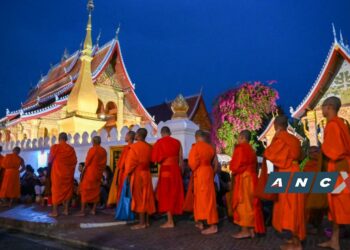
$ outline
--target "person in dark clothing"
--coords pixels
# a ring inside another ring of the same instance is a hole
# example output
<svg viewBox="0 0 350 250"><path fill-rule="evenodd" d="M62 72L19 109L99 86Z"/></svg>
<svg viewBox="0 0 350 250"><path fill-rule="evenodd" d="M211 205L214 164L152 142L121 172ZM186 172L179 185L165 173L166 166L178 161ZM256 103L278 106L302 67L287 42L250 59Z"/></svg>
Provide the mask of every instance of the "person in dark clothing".
<svg viewBox="0 0 350 250"><path fill-rule="evenodd" d="M35 185L37 184L37 180L38 180L35 174L34 175L34 170L31 165L26 165L26 169L24 174L21 178L21 192L22 200L29 203L33 202L33 201L35 197Z"/></svg>
<svg viewBox="0 0 350 250"><path fill-rule="evenodd" d="M108 166L107 165L103 173L101 186L100 202L100 209L104 209L107 205L107 201L109 192L111 185L113 177L113 174L110 167Z"/></svg>

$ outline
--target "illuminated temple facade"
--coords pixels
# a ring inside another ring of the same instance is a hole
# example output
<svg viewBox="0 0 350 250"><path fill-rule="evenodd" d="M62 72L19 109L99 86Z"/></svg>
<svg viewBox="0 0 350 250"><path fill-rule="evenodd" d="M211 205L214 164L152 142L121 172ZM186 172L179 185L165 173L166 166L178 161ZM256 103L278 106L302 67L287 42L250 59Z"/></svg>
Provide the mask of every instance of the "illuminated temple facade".
<svg viewBox="0 0 350 250"><path fill-rule="evenodd" d="M340 31L339 38L338 39L334 26L333 27L334 41L329 51L328 55L320 72L316 80L302 102L298 105L296 109L291 108L291 114L293 118L301 120L304 126L304 130L312 146L321 144L323 140L323 132L326 122L322 115L321 105L326 98L332 96L336 96L340 98L342 102L342 106L339 113L339 116L344 119L344 122L350 122L350 48L348 44L346 44Z"/></svg>
<svg viewBox="0 0 350 250"><path fill-rule="evenodd" d="M36 87L31 90L27 99L17 111L6 110L6 116L0 119L1 126L0 137L1 142L41 138L56 136L63 131L72 134L86 132L98 131L104 128L108 131L115 127L119 133L123 126L131 126L135 125L144 126L148 124L155 128L154 120L141 103L135 92L135 87L128 74L124 63L118 38L118 30L115 38L103 46L93 45L91 33L92 29L91 16L94 3L90 0L88 4L89 15L86 30L86 35L83 48L70 55L65 54L60 63L52 67L46 75L42 77Z"/></svg>
<svg viewBox="0 0 350 250"><path fill-rule="evenodd" d="M303 125L305 134L309 141L311 146L319 146L323 141L323 133L326 123L325 117L323 118L321 106L326 97L335 96L341 98L342 106L338 115L343 118L345 123L350 123L350 47L344 40L340 31L338 39L334 26L333 28L334 41L328 53L328 55L316 80L300 104L295 109L291 107L290 110L292 118L296 119L301 121ZM274 118L272 119L267 127L260 135L258 139L263 142L265 146L270 144L275 133L273 125ZM301 142L305 139L296 132L295 129L290 126L288 128L288 132L298 137Z"/></svg>

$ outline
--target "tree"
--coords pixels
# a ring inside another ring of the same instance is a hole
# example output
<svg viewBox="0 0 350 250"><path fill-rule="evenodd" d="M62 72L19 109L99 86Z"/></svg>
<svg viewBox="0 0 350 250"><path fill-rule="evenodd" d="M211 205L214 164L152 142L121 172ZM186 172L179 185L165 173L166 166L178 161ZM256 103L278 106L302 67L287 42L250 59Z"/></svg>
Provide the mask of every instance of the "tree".
<svg viewBox="0 0 350 250"><path fill-rule="evenodd" d="M220 95L216 98L213 107L213 119L212 138L217 147L218 152L231 155L237 140L238 135L241 131L246 129L254 132L260 129L263 123L263 118L277 109L276 101L279 97L277 91L271 87L265 85L260 82L253 82L255 83L246 82L237 88L231 89Z"/></svg>

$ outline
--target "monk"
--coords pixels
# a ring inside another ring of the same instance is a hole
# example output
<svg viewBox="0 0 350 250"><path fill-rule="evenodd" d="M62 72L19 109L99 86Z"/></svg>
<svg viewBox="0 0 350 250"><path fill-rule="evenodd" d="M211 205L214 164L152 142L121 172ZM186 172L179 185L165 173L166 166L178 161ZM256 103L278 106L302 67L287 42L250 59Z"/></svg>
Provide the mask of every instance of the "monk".
<svg viewBox="0 0 350 250"><path fill-rule="evenodd" d="M134 143L135 137L135 132L133 131L129 131L125 136L125 141L127 144L123 149L119 159L118 160L116 168L114 171L113 181L110 189L107 203L108 207L118 203L125 178L126 177L124 173L125 171L125 163L127 155L130 149L130 146Z"/></svg>
<svg viewBox="0 0 350 250"><path fill-rule="evenodd" d="M183 211L184 195L183 185L181 173L183 162L182 149L180 141L171 137L171 132L168 126L161 127L161 137L155 144L152 151L152 162L160 164L159 178L157 187L158 209L158 213L167 213L167 222L160 227L163 228L172 228L175 226L173 218L173 215L181 215Z"/></svg>
<svg viewBox="0 0 350 250"><path fill-rule="evenodd" d="M214 183L214 170L212 166L212 163L216 155L215 150L210 144L206 142L206 133L198 129L195 134L196 143L192 147L189 154L189 165L193 173L194 195L194 216L196 223L196 227L200 229L202 234L207 235L217 233L218 214L216 206L216 197ZM202 221L206 221L209 226L206 230Z"/></svg>
<svg viewBox="0 0 350 250"><path fill-rule="evenodd" d="M338 113L341 107L341 102L339 98L333 96L326 99L322 105L322 111L323 115L327 120L327 124L324 131L324 140L322 146L322 151L328 161L327 168L327 172L343 172L340 174L350 175L350 129L342 118L338 117ZM333 230L331 240L318 245L321 247L328 247L336 250L340 249L339 236L339 225L350 224L350 191L346 186L345 189L340 192L335 194L329 193L328 196L329 211L328 218L333 224ZM341 175L338 176L335 188L344 181Z"/></svg>
<svg viewBox="0 0 350 250"><path fill-rule="evenodd" d="M240 131L238 138L238 143L235 148L230 165L234 181L232 204L234 223L241 226L241 231L233 235L233 238L239 239L248 238L255 238L255 233L265 233L265 229L261 203L254 195L255 189L257 185L257 157L255 151L249 143L252 134L247 130Z"/></svg>
<svg viewBox="0 0 350 250"><path fill-rule="evenodd" d="M299 193L289 193L287 188L287 193L278 193L278 200L274 203L272 224L276 230L280 232L285 231L291 232L292 236L285 244L281 246L281 249L302 249L301 240L304 240L306 236L305 219L305 199L303 194ZM282 172L288 172L292 173L301 171L300 170L298 162L301 157L301 143L295 136L290 134L287 132L288 122L288 118L285 116L279 116L275 118L274 125L276 133L270 145L266 149L264 155L266 159L273 163L275 171Z"/></svg>
<svg viewBox="0 0 350 250"><path fill-rule="evenodd" d="M78 216L85 216L85 207L87 203L94 203L90 214L95 215L96 213L96 209L97 205L100 200L100 195L101 183L103 172L106 167L107 159L107 153L105 149L100 146L101 142L101 136L94 136L92 140L93 147L89 149L85 162L85 169L84 173L83 178L80 184L81 200L81 210Z"/></svg>
<svg viewBox="0 0 350 250"><path fill-rule="evenodd" d="M327 194L311 193L313 192L306 194L306 221L314 227L310 232L311 233L316 234L321 231L322 227L323 218L326 213L327 203ZM312 172L317 173L322 171L322 154L320 150L317 146L313 146L309 148L308 157L309 158L304 167L303 172Z"/></svg>
<svg viewBox="0 0 350 250"><path fill-rule="evenodd" d="M139 214L139 224L135 225L130 228L133 230L144 229L149 227L149 215L150 215L156 212L154 193L153 194L152 180L150 170L151 157L152 151L152 147L145 140L147 136L147 129L141 128L137 130L135 138L136 138L137 142L131 145L129 152L126 159L125 166L125 175L129 176L132 193L132 199L131 210Z"/></svg>
<svg viewBox="0 0 350 250"><path fill-rule="evenodd" d="M24 161L19 155L21 150L19 147L15 147L12 153L5 156L2 161L2 166L5 170L1 186L0 194L0 198L9 199L8 204L4 204L5 206L12 207L14 200L20 198L20 173L25 170L25 166Z"/></svg>
<svg viewBox="0 0 350 250"><path fill-rule="evenodd" d="M54 145L51 147L48 161L51 168L51 187L53 208L50 216L54 217L58 217L58 205L63 203L64 209L63 215L69 215L69 210L68 208L70 199L72 198L74 187L74 177L75 167L77 163L77 159L76 154L73 147L67 143L68 138L67 134L63 132L59 134L59 143Z"/></svg>

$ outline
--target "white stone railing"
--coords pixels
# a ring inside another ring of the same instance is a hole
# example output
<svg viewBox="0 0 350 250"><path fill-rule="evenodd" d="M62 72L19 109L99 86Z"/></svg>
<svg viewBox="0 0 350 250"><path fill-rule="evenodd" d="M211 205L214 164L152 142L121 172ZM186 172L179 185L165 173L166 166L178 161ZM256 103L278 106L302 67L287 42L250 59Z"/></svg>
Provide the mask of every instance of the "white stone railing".
<svg viewBox="0 0 350 250"><path fill-rule="evenodd" d="M128 127L124 126L120 132L120 136L118 136L118 132L116 128L113 128L109 133L104 129L99 132L95 131L91 133L83 132L85 133L68 134L68 143L74 147L77 157L78 162L84 162L88 151L91 146L91 138L98 134L101 138L101 145L107 150L107 164L112 165L112 159L111 154L113 147L125 145L125 136L129 129ZM58 142L58 138L55 136L51 137L41 138L31 140L31 139L19 141L11 141L7 143L0 143L3 148L3 154L10 153L15 146L21 147L21 152L20 156L24 159L25 164L30 164L35 170L39 167L45 167L47 164L47 158L49 153L50 147ZM151 124L146 125L145 127L148 132L146 141L151 144L155 143L160 137L160 131L163 126L168 126L172 132L172 136L180 141L182 145L184 157L186 158L192 145L194 142L194 136L195 132L198 128L198 126L188 119L182 119L178 120L171 120L164 122L160 122L157 127L157 134ZM75 177L79 180L79 173L76 168ZM137 125L131 129L134 131L141 127Z"/></svg>
<svg viewBox="0 0 350 250"><path fill-rule="evenodd" d="M104 129L99 132L94 131L90 134L86 132L81 134L77 133L73 134L68 134L68 141L73 147L87 146L91 144L91 137L98 135L101 137L102 145L110 146L115 145L120 145L125 143L124 140L126 133L130 130L126 126L122 128L121 133L120 140L118 140L118 133L115 127L109 133ZM55 135L51 137L42 138L36 139L26 139L19 141L12 141L4 143L1 143L4 152L8 152L12 150L16 146L20 147L22 152L25 151L35 151L39 150L48 149L53 145L57 143L58 139ZM149 124L144 128L146 128L148 132L147 141L153 143L157 139L157 135L154 135L153 129ZM131 130L135 131L140 127L135 125Z"/></svg>

